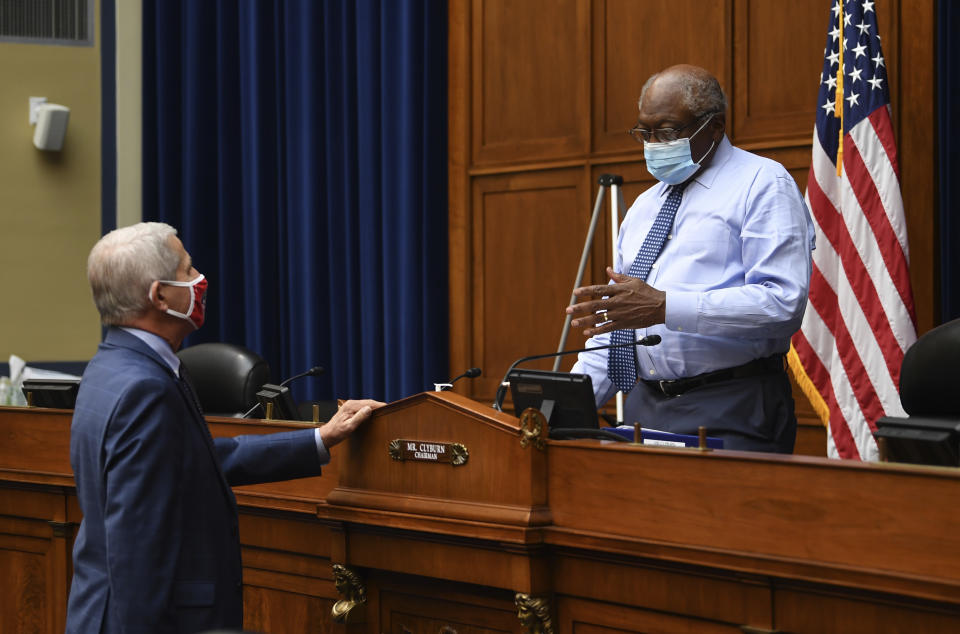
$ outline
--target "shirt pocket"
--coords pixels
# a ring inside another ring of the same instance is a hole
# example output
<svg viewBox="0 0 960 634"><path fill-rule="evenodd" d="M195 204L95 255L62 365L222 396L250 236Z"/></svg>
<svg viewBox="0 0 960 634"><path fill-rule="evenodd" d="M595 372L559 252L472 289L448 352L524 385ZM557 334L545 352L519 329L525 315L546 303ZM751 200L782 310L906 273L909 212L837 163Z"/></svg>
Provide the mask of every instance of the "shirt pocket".
<svg viewBox="0 0 960 634"><path fill-rule="evenodd" d="M688 234L680 237L673 246L669 261L664 263L668 270L664 272L670 280L684 290L705 290L743 284L743 270L740 244L725 226L714 226L692 235Z"/></svg>
<svg viewBox="0 0 960 634"><path fill-rule="evenodd" d="M724 262L732 257L734 250L739 250L740 224L725 213L716 211L704 212L690 211L677 221L672 233L675 244L686 257L694 256L700 258Z"/></svg>

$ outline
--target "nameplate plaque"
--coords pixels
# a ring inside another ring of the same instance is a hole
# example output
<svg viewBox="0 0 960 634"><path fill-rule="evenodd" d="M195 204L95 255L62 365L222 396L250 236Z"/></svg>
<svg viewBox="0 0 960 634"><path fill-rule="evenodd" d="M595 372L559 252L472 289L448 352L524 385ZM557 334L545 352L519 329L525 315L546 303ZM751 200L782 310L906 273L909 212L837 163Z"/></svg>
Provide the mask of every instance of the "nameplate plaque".
<svg viewBox="0 0 960 634"><path fill-rule="evenodd" d="M449 464L453 466L463 466L467 461L470 455L467 449L462 443L448 443L418 440L402 439L394 439L389 444L388 451L392 459L398 461L411 461L441 463Z"/></svg>

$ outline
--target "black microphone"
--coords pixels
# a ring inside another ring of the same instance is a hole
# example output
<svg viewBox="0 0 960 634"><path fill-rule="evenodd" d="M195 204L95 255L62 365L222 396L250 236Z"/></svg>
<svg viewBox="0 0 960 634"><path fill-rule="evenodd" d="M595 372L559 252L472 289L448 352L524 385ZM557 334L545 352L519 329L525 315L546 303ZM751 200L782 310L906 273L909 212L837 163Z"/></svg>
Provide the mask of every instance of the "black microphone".
<svg viewBox="0 0 960 634"><path fill-rule="evenodd" d="M477 367L470 368L462 374L452 380L451 383L455 382L461 378L476 378L482 374L481 368Z"/></svg>
<svg viewBox="0 0 960 634"><path fill-rule="evenodd" d="M295 375L285 380L280 383L280 388L285 386L292 381L305 376L319 376L323 374L326 370L321 366L315 366L304 372Z"/></svg>
<svg viewBox="0 0 960 634"><path fill-rule="evenodd" d="M480 368L476 367L472 367L463 373L452 379L447 383L434 383L435 391L444 391L451 390L454 383L462 378L468 378L472 379L480 376L482 372Z"/></svg>
<svg viewBox="0 0 960 634"><path fill-rule="evenodd" d="M507 379L511 371L518 365L525 362L534 360L605 349L616 348L639 345L648 346L658 345L661 341L661 337L655 334L646 336L638 340L615 344L608 344L590 348L586 348L534 355L519 358L509 367L497 391L495 401L492 406L496 411L502 411L502 404L506 394Z"/></svg>
<svg viewBox="0 0 960 634"><path fill-rule="evenodd" d="M260 388L272 388L277 392L278 392L289 383L299 378L306 376L320 376L326 371L322 366L315 366L306 371L295 375L281 382L278 387L270 384L265 384ZM259 402L255 403L241 418L247 418L260 406Z"/></svg>

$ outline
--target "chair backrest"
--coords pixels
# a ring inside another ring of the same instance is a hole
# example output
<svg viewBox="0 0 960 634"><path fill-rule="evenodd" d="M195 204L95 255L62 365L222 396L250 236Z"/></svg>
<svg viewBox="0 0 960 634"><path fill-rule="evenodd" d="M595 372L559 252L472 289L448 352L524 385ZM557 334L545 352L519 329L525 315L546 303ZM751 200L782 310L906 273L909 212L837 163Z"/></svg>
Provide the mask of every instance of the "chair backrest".
<svg viewBox="0 0 960 634"><path fill-rule="evenodd" d="M960 417L960 318L946 323L925 333L907 350L901 366L899 390L901 403L905 411L912 416Z"/></svg>
<svg viewBox="0 0 960 634"><path fill-rule="evenodd" d="M180 350L177 354L186 368L205 414L232 416L244 413L257 402L256 392L266 383L270 382L270 369L266 361L256 353L242 346L226 343L202 343Z"/></svg>

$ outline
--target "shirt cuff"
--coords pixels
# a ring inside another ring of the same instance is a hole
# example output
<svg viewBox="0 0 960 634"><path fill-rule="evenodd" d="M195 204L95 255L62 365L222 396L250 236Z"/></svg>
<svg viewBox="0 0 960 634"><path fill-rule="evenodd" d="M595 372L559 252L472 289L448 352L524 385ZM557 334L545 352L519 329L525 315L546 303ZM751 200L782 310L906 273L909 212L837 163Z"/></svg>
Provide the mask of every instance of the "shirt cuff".
<svg viewBox="0 0 960 634"><path fill-rule="evenodd" d="M666 294L665 309L665 326L672 331L697 333L698 317L699 292L681 291L671 291Z"/></svg>
<svg viewBox="0 0 960 634"><path fill-rule="evenodd" d="M322 440L319 427L314 429L315 435L315 441L320 462L325 465L330 462L330 455Z"/></svg>

